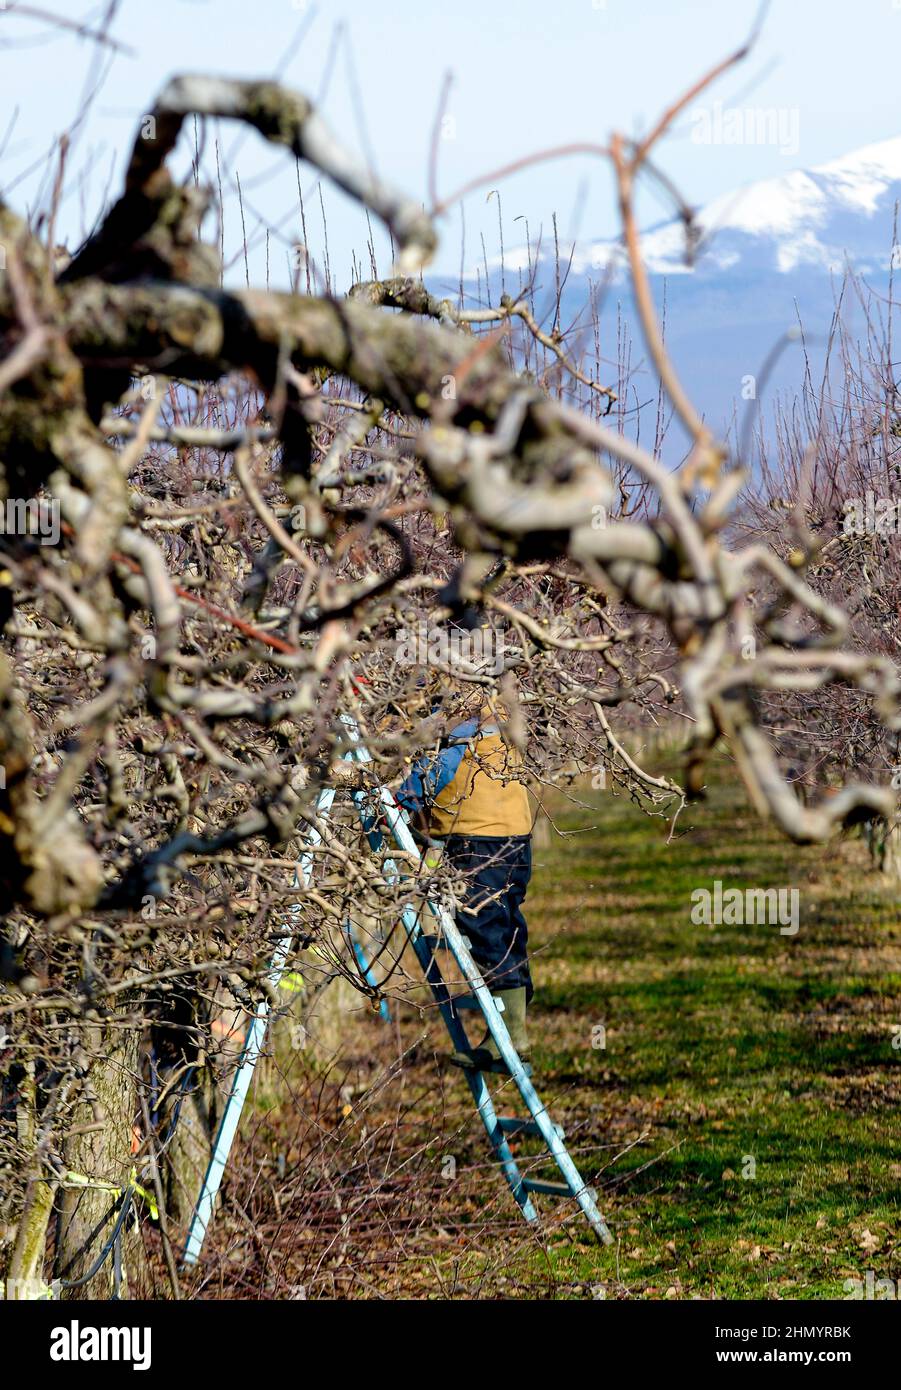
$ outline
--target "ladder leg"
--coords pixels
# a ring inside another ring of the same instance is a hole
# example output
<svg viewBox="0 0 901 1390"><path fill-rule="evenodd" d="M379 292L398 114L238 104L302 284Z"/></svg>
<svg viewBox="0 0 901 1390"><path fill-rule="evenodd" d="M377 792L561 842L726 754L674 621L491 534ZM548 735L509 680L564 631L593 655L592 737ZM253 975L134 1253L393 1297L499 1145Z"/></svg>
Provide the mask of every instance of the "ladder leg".
<svg viewBox="0 0 901 1390"><path fill-rule="evenodd" d="M182 1262L189 1266L197 1263L211 1218L229 1155L238 1127L257 1061L263 1046L268 1018L268 1006L262 1004L251 1022L233 1078L232 1085L215 1138L211 1155L189 1226Z"/></svg>
<svg viewBox="0 0 901 1390"><path fill-rule="evenodd" d="M350 945L362 977L371 988L377 988L377 981L369 960L366 950L358 939L351 923L347 921L344 925L344 933ZM388 1000L383 997L379 1004L379 1015L382 1020L390 1022L391 1016Z"/></svg>
<svg viewBox="0 0 901 1390"><path fill-rule="evenodd" d="M576 1200L592 1228L605 1244L612 1244L613 1238L596 1204L593 1193L582 1178L555 1126L539 1097L511 1041L505 1024L479 971L462 940L461 934L449 914L442 908L442 926L453 954L478 1000L489 1030L526 1106L536 1123L546 1146L562 1175L571 1194Z"/></svg>
<svg viewBox="0 0 901 1390"><path fill-rule="evenodd" d="M538 1215L506 1137L499 1123L493 1101L483 1073L468 1069L466 1077L480 1117L512 1193L526 1220L537 1223Z"/></svg>
<svg viewBox="0 0 901 1390"><path fill-rule="evenodd" d="M536 1123L546 1147L561 1173L570 1193L575 1199L592 1228L604 1244L611 1244L613 1238L596 1204L593 1192L582 1178L551 1118L539 1097L511 1041L505 1024L495 1005L490 991L463 941L462 935L446 908L434 908L451 951L479 1004L489 1030L526 1106ZM500 1151L492 1129L482 1116L492 1143L500 1157ZM521 1200L508 1174L515 1198ZM478 1097L468 1074L477 1104ZM423 948L433 963L428 947ZM457 1020L457 1027L462 1034L462 1027Z"/></svg>
<svg viewBox="0 0 901 1390"><path fill-rule="evenodd" d="M236 1135L257 1062L262 1051L268 1022L269 1004L265 999L260 1004L250 1024L235 1070L230 1091L213 1145L213 1150L190 1221L183 1258L184 1265L197 1264L211 1218L232 1145ZM289 913L288 929L279 940L273 955L268 974L269 984L276 986L284 973L293 938L290 919L296 915L296 908ZM295 874L296 884L308 884L312 875L313 855L308 849L299 862ZM322 788L317 799L316 809L324 819L328 817L335 795L334 788ZM312 827L308 836L308 844L312 846L320 843L321 836Z"/></svg>
<svg viewBox="0 0 901 1390"><path fill-rule="evenodd" d="M511 1191L526 1220L536 1223L538 1216L506 1137L500 1125L488 1086L482 1073L467 1069L465 1075L479 1115ZM439 1008L454 1051L466 1051L469 1044L443 977L432 953L423 936L419 915L413 908L407 908L402 915L404 926Z"/></svg>

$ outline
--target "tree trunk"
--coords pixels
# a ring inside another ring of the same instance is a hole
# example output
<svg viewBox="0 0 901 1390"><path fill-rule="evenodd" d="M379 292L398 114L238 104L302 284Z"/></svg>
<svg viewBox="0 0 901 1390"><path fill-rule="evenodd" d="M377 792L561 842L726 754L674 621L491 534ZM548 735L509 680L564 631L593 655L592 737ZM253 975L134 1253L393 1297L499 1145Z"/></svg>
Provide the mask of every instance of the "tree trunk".
<svg viewBox="0 0 901 1390"><path fill-rule="evenodd" d="M29 1182L24 1207L18 1223L16 1239L5 1281L5 1295L7 1299L28 1300L47 1296L43 1279L48 1227L56 1192L56 1184L41 1176L33 1176Z"/></svg>
<svg viewBox="0 0 901 1390"><path fill-rule="evenodd" d="M878 870L894 881L901 881L901 818L897 818L890 822L882 818L867 822L864 828L866 839L874 862Z"/></svg>
<svg viewBox="0 0 901 1390"><path fill-rule="evenodd" d="M35 1065L30 1061L24 1067L24 1074L19 1087L19 1099L16 1109L16 1124L18 1140L23 1154L31 1154L27 1166L27 1179L23 1206L16 1225L14 1242L5 1275L5 1298L13 1300L27 1300L45 1296L44 1273L48 1227L56 1192L56 1184L49 1180L49 1173L44 1169L37 1146Z"/></svg>
<svg viewBox="0 0 901 1390"><path fill-rule="evenodd" d="M197 1068L183 1094L175 1097L169 1109L169 1116L163 1126L164 1133L174 1120L175 1126L165 1150L163 1163L167 1210L170 1222L170 1237L179 1243L186 1233L212 1153L215 1099L208 1068Z"/></svg>
<svg viewBox="0 0 901 1390"><path fill-rule="evenodd" d="M114 1293L114 1258L111 1250L94 1276L76 1287L66 1289L65 1284L84 1277L111 1240L119 1210L118 1197L128 1186L135 1161L133 1147L138 1108L139 1033L125 1018L117 1028L89 1027L84 1046L90 1060L79 1103L74 1107L72 1130L65 1152L66 1167L73 1178L64 1186L59 1210L55 1274L64 1281L63 1298L105 1300ZM141 1284L138 1267L142 1246L135 1233L134 1215L130 1212L121 1230L122 1278L120 1297L133 1296Z"/></svg>
<svg viewBox="0 0 901 1390"><path fill-rule="evenodd" d="M539 812L532 829L532 845L534 850L541 851L549 849L551 844L551 827L549 819L543 811Z"/></svg>
<svg viewBox="0 0 901 1390"><path fill-rule="evenodd" d="M882 846L881 865L882 872L896 881L901 881L901 820L895 820L892 824L886 823Z"/></svg>

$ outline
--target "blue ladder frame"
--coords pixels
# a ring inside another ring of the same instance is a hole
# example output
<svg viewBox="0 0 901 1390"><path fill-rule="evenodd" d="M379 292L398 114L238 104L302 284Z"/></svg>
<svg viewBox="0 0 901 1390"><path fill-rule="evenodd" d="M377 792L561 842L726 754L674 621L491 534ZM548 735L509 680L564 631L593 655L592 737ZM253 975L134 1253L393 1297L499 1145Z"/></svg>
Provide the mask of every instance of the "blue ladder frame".
<svg viewBox="0 0 901 1390"><path fill-rule="evenodd" d="M428 901L428 907L438 923L443 940L471 990L473 1004L481 1011L488 1029L532 1119L528 1120L498 1116L483 1073L475 1068L463 1068L476 1108L514 1197L528 1222L537 1222L538 1214L531 1199L531 1192L574 1197L595 1233L607 1245L614 1240L596 1204L594 1191L584 1182L566 1148L562 1130L554 1123L531 1082L529 1073L513 1046L502 1015L469 950L468 943L443 903ZM455 1051L465 1053L471 1047L458 1014L462 1001L452 999L421 921L421 912L409 905L402 913L403 924L437 1004ZM563 1178L562 1185L522 1176L506 1137L518 1133L539 1134ZM398 847L418 859L420 853L404 816L390 790L382 785L376 795L390 832ZM359 791L352 794L364 825L372 821L369 796ZM351 731L353 754L360 763L370 762L370 754ZM393 860L385 858L384 867L387 879L398 881L402 876ZM367 831L371 843L378 838L370 827Z"/></svg>
<svg viewBox="0 0 901 1390"><path fill-rule="evenodd" d="M213 1144L211 1155L189 1226L183 1257L185 1266L197 1263L213 1211L215 1203L265 1037L270 1009L269 998L264 998L258 1006L249 1026L237 1063L230 1090ZM289 913L289 929L280 939L275 950L268 974L268 979L273 988L277 987L285 971L293 939L290 923L299 910L294 904ZM295 886L306 886L311 882L314 857L311 849L321 843L321 836L315 826L311 826L307 837L310 848L301 858L295 871ZM321 817L327 817L335 797L335 788L322 788L317 799L316 810Z"/></svg>
<svg viewBox="0 0 901 1390"><path fill-rule="evenodd" d="M478 1008L531 1118L498 1116L484 1074L472 1066L462 1068L479 1116L514 1198L527 1222L536 1223L539 1219L531 1193L574 1199L599 1239L610 1245L612 1236L596 1204L595 1191L584 1182L565 1145L563 1130L554 1123L532 1084L529 1071L514 1048L498 1005L471 955L468 942L442 902L426 902L441 932L435 946L422 927L421 911L408 904L400 919L435 999L455 1052L467 1052L471 1048L458 1012L465 1007ZM188 1267L198 1261L265 1035L270 1007L267 999L259 1005L245 1038L186 1239L183 1261ZM560 1184L522 1175L507 1139L518 1134L539 1135L564 1180ZM381 786L376 793L378 807L398 848L418 859L419 852L404 815L388 787ZM449 951L472 993L464 1000L451 996L435 955L442 945ZM372 809L372 793L353 791L352 796L371 846L380 850L382 841ZM290 928L276 946L268 977L270 984L277 986L285 970L293 938ZM354 721L343 719L354 747L344 756L364 764L372 760L367 749L359 741ZM311 881L314 855L307 851L298 863L294 883L305 886ZM368 983L375 983L359 940L350 936L356 960ZM335 788L323 788L315 806L320 817L327 817L335 797ZM382 865L389 883L406 878L393 859L386 857ZM321 834L311 825L307 840L311 848L321 843Z"/></svg>

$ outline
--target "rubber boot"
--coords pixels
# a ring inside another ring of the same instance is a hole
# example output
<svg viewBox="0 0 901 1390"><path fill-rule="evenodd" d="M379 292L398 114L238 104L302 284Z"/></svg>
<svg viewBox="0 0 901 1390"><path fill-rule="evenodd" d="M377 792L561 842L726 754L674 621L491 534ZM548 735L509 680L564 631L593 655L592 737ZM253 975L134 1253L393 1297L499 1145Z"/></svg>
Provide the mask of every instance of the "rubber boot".
<svg viewBox="0 0 901 1390"><path fill-rule="evenodd" d="M503 1002L502 1017L509 1033L514 1048L524 1061L531 1050L526 1029L527 990L525 986L513 989L494 991L494 997ZM507 1071L496 1043L487 1030L481 1042L466 1052L455 1053L452 1059L455 1064L484 1071Z"/></svg>

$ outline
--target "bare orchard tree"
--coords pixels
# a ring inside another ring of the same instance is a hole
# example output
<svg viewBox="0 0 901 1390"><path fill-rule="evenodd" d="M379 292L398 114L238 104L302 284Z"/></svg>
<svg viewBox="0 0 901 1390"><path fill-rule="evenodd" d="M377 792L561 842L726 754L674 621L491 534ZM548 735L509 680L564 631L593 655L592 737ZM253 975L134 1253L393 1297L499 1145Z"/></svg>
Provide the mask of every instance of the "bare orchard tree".
<svg viewBox="0 0 901 1390"><path fill-rule="evenodd" d="M0 1215L6 1276L28 1282L56 1273L72 1295L106 1293L122 1276L117 1252L147 1194L184 1208L158 1174L173 1153L187 1090L199 1115L234 1056L234 1028L220 1023L256 1009L276 942L290 930L295 955L372 993L342 939L349 916L385 945L381 987L403 989L403 957L389 948L400 907L433 885L426 867L397 884L346 816L327 826L316 810L318 789L341 778L360 790L376 779L397 787L414 754L441 737L434 674L501 710L508 738L525 749L534 789L588 770L665 816L702 791L709 754L725 740L756 808L798 841L821 841L854 817L894 814L896 792L869 774L825 799L799 798L767 734L760 704L768 695L847 690L880 728L898 730L898 669L888 655L845 643L848 619L834 599L806 579L815 548L807 531L784 558L764 544L726 545L723 532L746 473L697 414L667 357L639 250L632 195L667 127L723 63L634 142L617 135L601 150L616 172L626 252L649 357L692 445L679 473L628 438L611 386L535 314L529 293L480 308L433 297L422 282L449 199L427 211L347 153L307 99L275 84L186 75L171 81L141 124L121 195L72 259L59 257L11 207L0 208L0 501L36 503L24 527L6 527L0 575L0 880L3 892ZM349 296L224 289L217 251L198 236L209 195L174 178L168 163L185 121L233 118L329 177L387 225L397 251L391 276L356 284ZM629 731L664 717L686 728L681 783L646 768ZM292 863L309 825L322 833L312 885L296 887ZM354 736L372 753L369 772L346 772ZM125 1273L139 1287L137 1264L126 1254Z"/></svg>
<svg viewBox="0 0 901 1390"><path fill-rule="evenodd" d="M849 618L848 645L857 653L877 653L897 666L901 643L901 409L891 344L899 312L892 274L887 296L878 296L850 272L836 295L834 329L819 379L828 389L814 390L812 364L807 361L802 398L777 409L773 444L761 438L758 466L730 526L737 543L767 543L789 563L800 544L807 556L807 581L825 601L842 608ZM791 689L768 691L760 712L788 774L805 800L820 787L834 795L849 776L864 776L901 788L901 746L895 723L875 720L864 690L853 685L834 684L811 690ZM862 822L877 866L895 879L901 875L901 827L897 818L866 814ZM848 304L862 311L866 352L860 353L859 333L850 331L845 310Z"/></svg>

